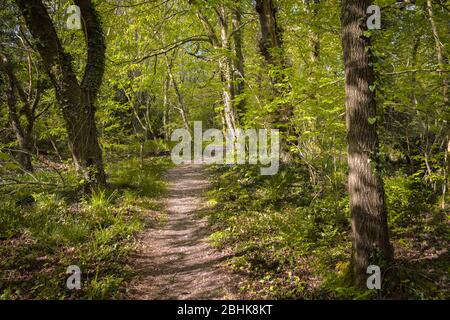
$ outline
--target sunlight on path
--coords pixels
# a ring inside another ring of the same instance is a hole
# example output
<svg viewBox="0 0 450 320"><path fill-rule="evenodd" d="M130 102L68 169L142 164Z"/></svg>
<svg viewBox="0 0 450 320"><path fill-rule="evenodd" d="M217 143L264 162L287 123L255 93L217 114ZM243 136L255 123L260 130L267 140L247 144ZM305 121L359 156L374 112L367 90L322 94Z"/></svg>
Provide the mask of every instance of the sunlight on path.
<svg viewBox="0 0 450 320"><path fill-rule="evenodd" d="M137 255L134 267L138 277L131 284L129 288L132 299L236 299L238 280L220 265L226 258L225 254L211 248L207 242L207 238L210 233L206 219L196 219L196 214L207 206L206 201L202 195L208 187L207 173L202 165L181 165L167 172L167 179L169 183L169 192L166 206L168 221L162 227L148 228L139 239L142 244L142 251Z"/></svg>

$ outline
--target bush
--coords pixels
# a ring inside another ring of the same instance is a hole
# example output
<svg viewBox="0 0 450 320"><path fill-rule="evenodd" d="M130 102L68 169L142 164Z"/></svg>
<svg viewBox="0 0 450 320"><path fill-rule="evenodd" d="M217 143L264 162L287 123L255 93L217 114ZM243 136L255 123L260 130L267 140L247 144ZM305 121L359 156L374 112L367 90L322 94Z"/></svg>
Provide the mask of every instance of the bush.
<svg viewBox="0 0 450 320"><path fill-rule="evenodd" d="M430 189L416 178L409 176L407 177L398 176L385 179L385 188L387 200L388 213L388 220L389 224L392 229L401 229L414 224L415 223L424 218L424 215L433 211L433 195Z"/></svg>
<svg viewBox="0 0 450 320"><path fill-rule="evenodd" d="M281 167L279 173L274 176L260 176L258 166L220 166L215 168L215 187L209 194L211 203L217 204L209 213L209 217L218 230L209 237L214 246L230 246L236 254L231 263L235 269L245 273L255 281L246 285L246 289L255 293L258 297L271 298L291 298L319 296L324 293L317 285L320 277L325 276L334 271L334 266L341 261L349 259L349 233L350 229L347 197L341 192L322 192L310 184L307 173L298 168Z"/></svg>

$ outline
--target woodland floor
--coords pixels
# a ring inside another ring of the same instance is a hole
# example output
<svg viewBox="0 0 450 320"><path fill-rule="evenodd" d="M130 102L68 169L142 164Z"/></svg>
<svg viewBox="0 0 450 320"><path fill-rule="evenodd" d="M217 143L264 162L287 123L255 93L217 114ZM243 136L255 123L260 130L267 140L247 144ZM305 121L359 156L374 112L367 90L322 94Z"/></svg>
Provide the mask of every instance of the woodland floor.
<svg viewBox="0 0 450 320"><path fill-rule="evenodd" d="M207 208L208 204L202 194L210 187L205 167L201 165L182 165L167 171L166 178L169 184L168 189L168 196L165 200L167 219L163 224L149 227L138 237L139 251L133 258L134 262L133 268L138 276L130 283L129 290L131 299L239 299L238 289L239 279L224 268L224 263L227 258L227 254L211 247L208 243L208 236L211 232L207 221L198 217L200 212Z"/></svg>

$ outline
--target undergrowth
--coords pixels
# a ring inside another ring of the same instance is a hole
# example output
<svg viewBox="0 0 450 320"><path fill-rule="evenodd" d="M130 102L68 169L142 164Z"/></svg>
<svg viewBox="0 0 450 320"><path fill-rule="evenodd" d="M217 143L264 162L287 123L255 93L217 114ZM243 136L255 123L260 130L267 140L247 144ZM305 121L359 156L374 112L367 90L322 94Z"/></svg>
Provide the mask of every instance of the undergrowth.
<svg viewBox="0 0 450 320"><path fill-rule="evenodd" d="M323 181L315 185L310 182L307 172L295 167L282 167L276 176L260 176L258 166L217 166L212 168L214 187L208 195L213 207L207 214L216 231L209 237L213 246L232 248L234 256L229 262L231 267L249 279L241 289L254 298L295 299L363 299L386 298L436 299L449 298L449 262L447 248L449 237L448 220L444 213L436 208L436 200L431 191L424 192L425 187L416 181L405 180L402 176L385 179L392 242L395 248L396 259L383 274L382 290L359 290L351 284L351 224L344 175L336 175L327 183Z"/></svg>
<svg viewBox="0 0 450 320"><path fill-rule="evenodd" d="M83 195L77 185L76 175L70 170L57 173L46 170L39 170L31 177L27 176L19 177L21 181L33 182L36 178L40 183L1 186L0 203L0 299L95 299L120 298L124 293L124 282L132 276L131 268L126 264L128 255L133 249L133 236L144 227L144 215L153 217L156 222L161 217L161 209L158 199L166 190L161 174L170 166L170 159L166 157L146 158L142 170L138 159L133 158L125 159L123 157L106 168L109 174L109 188L96 190L88 195ZM81 267L81 290L70 290L66 288L67 268L72 264ZM65 184L49 184L62 179Z"/></svg>

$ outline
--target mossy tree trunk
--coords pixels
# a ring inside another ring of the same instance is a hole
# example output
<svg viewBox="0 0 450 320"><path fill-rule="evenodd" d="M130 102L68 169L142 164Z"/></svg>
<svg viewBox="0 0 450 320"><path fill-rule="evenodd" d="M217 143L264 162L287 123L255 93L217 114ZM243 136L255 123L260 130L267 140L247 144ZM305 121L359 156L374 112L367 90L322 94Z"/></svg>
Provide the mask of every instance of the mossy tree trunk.
<svg viewBox="0 0 450 320"><path fill-rule="evenodd" d="M36 43L36 48L40 55L46 70L55 88L58 104L64 118L68 135L69 146L75 166L80 175L90 187L106 184L106 179L103 166L102 153L98 140L95 119L95 102L102 80L104 72L105 52L104 38L99 17L90 0L74 0L75 5L79 6L81 12L82 26L87 43L87 61L82 79L79 83L72 67L70 55L65 52L58 37L52 21L44 5L41 0L15 0Z"/></svg>
<svg viewBox="0 0 450 320"><path fill-rule="evenodd" d="M29 172L33 172L32 157L33 146L32 143L32 134L36 118L35 112L40 99L40 91L38 87L32 101L30 101L30 97L25 92L14 71L13 65L10 59L5 54L0 54L0 70L4 77L6 90L5 90L8 109L8 114L10 123L16 137L19 149L14 152L17 161L23 169ZM24 117L25 121L21 121ZM21 105L19 107L19 101Z"/></svg>

